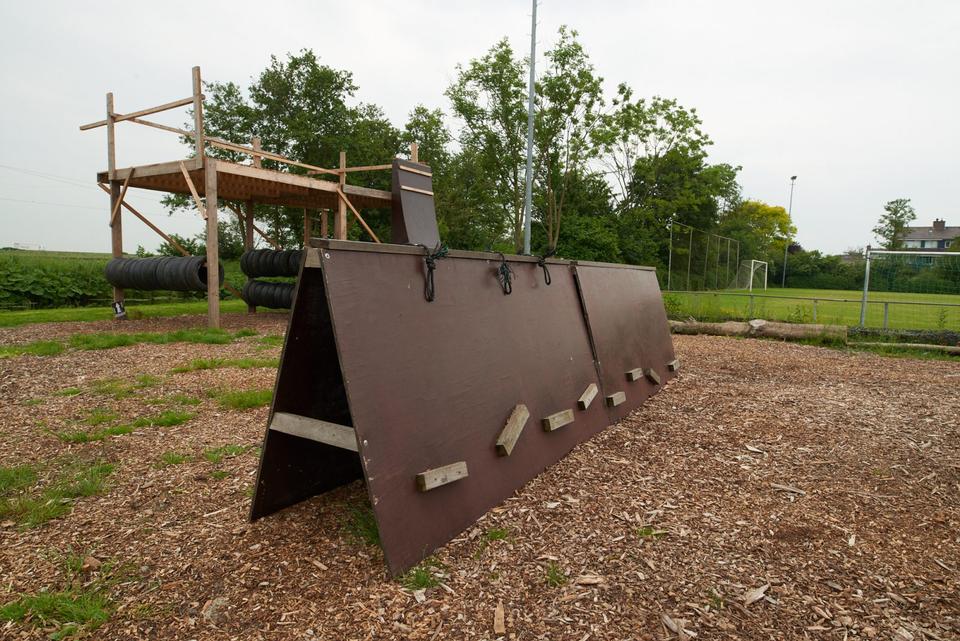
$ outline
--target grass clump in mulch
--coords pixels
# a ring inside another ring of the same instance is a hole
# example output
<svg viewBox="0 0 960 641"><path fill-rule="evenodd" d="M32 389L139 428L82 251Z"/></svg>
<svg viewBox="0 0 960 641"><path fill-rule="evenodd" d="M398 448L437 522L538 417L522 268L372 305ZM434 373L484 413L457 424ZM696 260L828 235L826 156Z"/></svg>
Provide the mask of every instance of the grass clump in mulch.
<svg viewBox="0 0 960 641"><path fill-rule="evenodd" d="M190 460L189 455L184 454L172 451L162 453L160 460L157 464L157 467L162 468L184 463Z"/></svg>
<svg viewBox="0 0 960 641"><path fill-rule="evenodd" d="M263 389L261 390L230 390L213 392L213 395L218 401L221 406L226 409L235 409L242 410L256 408L268 405L272 401L273 389Z"/></svg>
<svg viewBox="0 0 960 641"><path fill-rule="evenodd" d="M73 461L52 470L46 483L37 485L39 470L33 466L20 466L13 468L0 468L0 520L12 520L24 527L34 527L69 513L76 499L100 494L106 487L107 479L114 470L114 465L103 461Z"/></svg>
<svg viewBox="0 0 960 641"><path fill-rule="evenodd" d="M211 477L215 480L223 480L229 477L230 473L224 470L216 470L211 473Z"/></svg>
<svg viewBox="0 0 960 641"><path fill-rule="evenodd" d="M218 464L228 457L234 457L242 454L250 449L248 446L232 444L207 449L203 453L204 458L214 464Z"/></svg>
<svg viewBox="0 0 960 641"><path fill-rule="evenodd" d="M368 502L351 504L347 509L347 517L344 523L344 528L350 538L362 544L373 547L379 547L381 543L378 527L372 507Z"/></svg>
<svg viewBox="0 0 960 641"><path fill-rule="evenodd" d="M19 345L4 345L0 346L0 358L5 358L24 355L47 356L55 356L61 354L64 350L64 345L57 341L36 341L30 343Z"/></svg>
<svg viewBox="0 0 960 641"><path fill-rule="evenodd" d="M545 567L547 585L551 587L560 587L564 585L569 581L568 577L557 563L552 561Z"/></svg>
<svg viewBox="0 0 960 641"><path fill-rule="evenodd" d="M271 335L262 336L256 341L260 344L266 346L282 346L284 341L284 336L271 334Z"/></svg>
<svg viewBox="0 0 960 641"><path fill-rule="evenodd" d="M250 369L257 368L276 368L279 364L279 359L267 359L245 358L232 359L222 358L202 358L200 359L195 359L186 364L173 368L170 373L184 373L194 371L228 368Z"/></svg>
<svg viewBox="0 0 960 641"><path fill-rule="evenodd" d="M119 436L132 433L136 428L153 427L168 427L182 424L192 419L196 414L191 412L172 410L167 410L155 416L149 417L141 417L129 423L118 424L95 430L65 430L56 433L57 438L66 443L79 444L100 441L112 436ZM115 413L102 410L96 409L82 422L93 427L114 421L119 417Z"/></svg>
<svg viewBox="0 0 960 641"><path fill-rule="evenodd" d="M440 577L436 576L439 565L433 558L427 558L418 565L412 568L400 578L402 585L411 590L420 590L435 587L440 584Z"/></svg>
<svg viewBox="0 0 960 641"><path fill-rule="evenodd" d="M82 393L81 389L77 387L68 387L63 389L56 392L55 393L56 396L74 396L78 395Z"/></svg>

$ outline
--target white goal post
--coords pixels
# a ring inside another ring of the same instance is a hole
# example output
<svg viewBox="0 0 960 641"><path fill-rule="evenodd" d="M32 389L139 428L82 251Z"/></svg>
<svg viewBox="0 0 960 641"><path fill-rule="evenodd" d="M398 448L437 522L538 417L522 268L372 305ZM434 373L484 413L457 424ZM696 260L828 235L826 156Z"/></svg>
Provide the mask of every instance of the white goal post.
<svg viewBox="0 0 960 641"><path fill-rule="evenodd" d="M871 274L871 265L874 260L883 259L881 263L894 262L894 267L900 267L902 272L918 272L924 267L931 268L939 261L954 261L942 263L941 267L952 269L951 278L956 288L956 282L960 281L956 276L960 253L947 251L901 250L881 250L873 249L868 246L865 252L865 266L860 316L860 327L865 326L868 308ZM915 286L903 289L897 288L882 289L881 291L897 292L902 291L921 293L956 293L956 289L950 290L949 283L947 289L930 289L929 284L925 283L918 288ZM926 303L913 301L913 305L921 305ZM886 328L886 317L883 324ZM892 272L897 275L896 271Z"/></svg>
<svg viewBox="0 0 960 641"><path fill-rule="evenodd" d="M767 290L768 272L768 264L766 261L754 260L743 260L740 264L735 282L732 287L735 289L744 289L752 292L755 288L760 289L762 284L762 290Z"/></svg>

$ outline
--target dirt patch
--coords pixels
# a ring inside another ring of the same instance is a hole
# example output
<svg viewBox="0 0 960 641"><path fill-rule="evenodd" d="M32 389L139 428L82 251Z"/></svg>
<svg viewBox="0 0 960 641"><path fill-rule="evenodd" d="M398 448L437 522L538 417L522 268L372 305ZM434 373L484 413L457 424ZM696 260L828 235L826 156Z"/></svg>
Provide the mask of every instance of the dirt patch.
<svg viewBox="0 0 960 641"><path fill-rule="evenodd" d="M112 568L104 586L111 618L93 633L96 639L619 639L703 638L770 639L832 638L949 639L960 637L960 538L960 364L937 361L893 360L799 345L708 337L675 337L682 374L635 414L576 449L435 554L420 574L401 581L386 576L380 551L355 533L367 497L358 482L252 524L245 520L268 408L228 409L206 390L271 388L275 370L227 368L171 373L170 369L196 358L261 359L279 356L279 347L252 335L225 345L139 345L94 352L68 351L57 357L23 356L0 361L2 466L32 464L44 470L69 457L106 461L115 466L104 492L76 499L67 514L30 529L8 524L0 530L0 603L69 584L64 555L91 556ZM192 414L180 425L146 425L90 443L66 443L56 433L101 420L127 424L170 408ZM0 623L3 638L45 638L55 624ZM202 325L204 319L153 319L130 331L161 331ZM35 326L3 330L4 342L39 340L52 330ZM259 335L283 332L285 317L264 315L254 320ZM94 384L109 377L128 382L131 392L112 396ZM498 607L502 606L504 635L493 630Z"/></svg>

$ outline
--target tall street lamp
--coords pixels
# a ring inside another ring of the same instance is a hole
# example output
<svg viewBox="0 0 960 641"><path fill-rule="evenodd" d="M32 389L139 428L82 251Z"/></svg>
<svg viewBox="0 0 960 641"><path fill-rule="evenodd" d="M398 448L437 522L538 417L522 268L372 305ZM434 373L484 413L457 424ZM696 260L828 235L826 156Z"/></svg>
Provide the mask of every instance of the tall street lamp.
<svg viewBox="0 0 960 641"><path fill-rule="evenodd" d="M785 285L787 262L788 251L790 244L789 235L785 240L784 263L782 273L782 283L781 287L785 289ZM788 218L792 216L792 203L795 183L797 176L795 175L791 177L789 205L788 206Z"/></svg>

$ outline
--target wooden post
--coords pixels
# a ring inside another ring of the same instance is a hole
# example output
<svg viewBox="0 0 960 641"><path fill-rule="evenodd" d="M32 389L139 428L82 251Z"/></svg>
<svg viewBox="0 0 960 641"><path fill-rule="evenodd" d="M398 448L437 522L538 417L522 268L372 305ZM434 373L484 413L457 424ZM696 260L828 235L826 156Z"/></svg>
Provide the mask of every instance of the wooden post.
<svg viewBox="0 0 960 641"><path fill-rule="evenodd" d="M329 238L328 210L324 209L325 210L321 210L321 227L320 234L322 238Z"/></svg>
<svg viewBox="0 0 960 641"><path fill-rule="evenodd" d="M254 245L253 237L254 231L254 201L250 200L245 203L244 247L245 251L249 251L253 249ZM252 314L256 313L256 306L248 304L247 308L248 314ZM259 139L255 139L258 146L259 144Z"/></svg>
<svg viewBox="0 0 960 641"><path fill-rule="evenodd" d="M418 157L418 143L412 142L410 145L410 157L412 162L417 163L419 162Z"/></svg>
<svg viewBox="0 0 960 641"><path fill-rule="evenodd" d="M346 203L340 199L334 225L334 239L345 240L347 237L347 210ZM339 180L340 190L342 191L346 183L346 151L341 151L339 156L340 162L340 169Z"/></svg>
<svg viewBox="0 0 960 641"><path fill-rule="evenodd" d="M118 212L110 224L111 230L111 245L113 258L122 258L123 254L122 241L122 217ZM123 303L125 298L123 288L113 287L113 296L117 318L125 318L125 313L121 313ZM110 186L110 208L112 212L119 203L121 187L119 181L111 181ZM115 306L118 302L122 307Z"/></svg>
<svg viewBox="0 0 960 641"><path fill-rule="evenodd" d="M216 161L211 158L204 159L205 167L205 189L207 221L206 232L207 280L208 328L220 328L219 269L217 172Z"/></svg>
<svg viewBox="0 0 960 641"><path fill-rule="evenodd" d="M309 246L309 242L312 234L312 218L308 209L304 207L303 211L304 215L304 222L303 245L305 249Z"/></svg>
<svg viewBox="0 0 960 641"><path fill-rule="evenodd" d="M116 179L115 132L114 99L112 93L106 93L106 110L107 130L108 178L112 181Z"/></svg>
<svg viewBox="0 0 960 641"><path fill-rule="evenodd" d="M251 139L251 145L253 149L258 151L262 150L261 141L260 136L253 136ZM262 168L262 157L258 155L254 154L252 157L253 166L257 168Z"/></svg>
<svg viewBox="0 0 960 641"><path fill-rule="evenodd" d="M199 65L192 68L193 92L193 102L195 137L195 145L197 161L201 167L204 160L204 141L203 118L202 85Z"/></svg>

